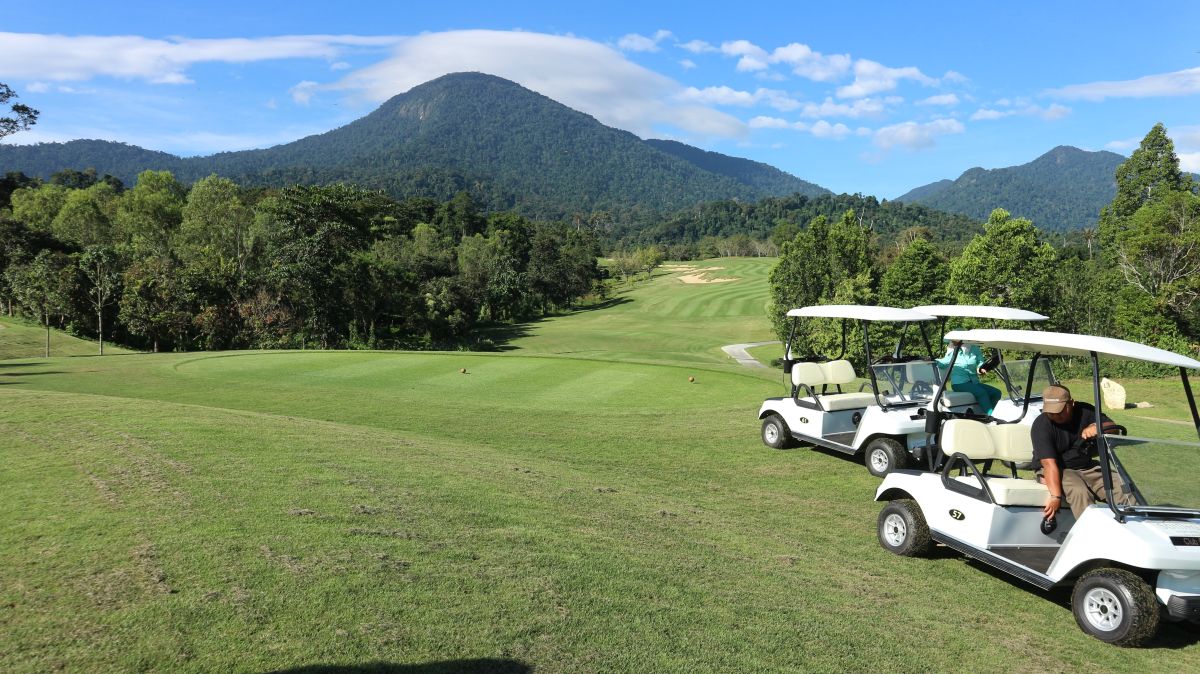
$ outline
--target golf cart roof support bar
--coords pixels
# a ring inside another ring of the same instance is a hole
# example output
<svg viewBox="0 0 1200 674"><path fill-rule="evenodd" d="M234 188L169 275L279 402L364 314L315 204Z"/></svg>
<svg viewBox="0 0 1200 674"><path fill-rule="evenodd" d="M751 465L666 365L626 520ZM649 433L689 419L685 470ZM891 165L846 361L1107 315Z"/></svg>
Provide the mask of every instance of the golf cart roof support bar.
<svg viewBox="0 0 1200 674"><path fill-rule="evenodd" d="M1200 436L1200 415L1197 411L1197 405L1190 384L1186 368L1180 367L1179 369L1192 416L1193 423L1196 428L1198 436Z"/></svg>
<svg viewBox="0 0 1200 674"><path fill-rule="evenodd" d="M1102 402L1100 384L1101 379L1098 354L1096 351L1090 351L1090 357L1092 368L1092 383L1095 414L1095 423L1097 432L1095 436L1102 472L1102 480L1105 491L1109 496L1107 504L1114 514L1116 520L1122 524L1125 520L1125 516L1115 503L1112 497L1113 491L1112 464L1110 459L1108 443L1102 430L1103 426Z"/></svg>
<svg viewBox="0 0 1200 674"><path fill-rule="evenodd" d="M927 355L929 360L934 360L935 355L934 354L925 324L926 323L919 323L918 325L923 340Z"/></svg>
<svg viewBox="0 0 1200 674"><path fill-rule="evenodd" d="M940 417L942 413L940 408L944 393L949 384L952 370L956 360L961 342L951 341L952 350L950 360L947 366L940 385L930 404L928 414L933 416L933 425L934 431L931 438L927 438L927 447L937 447L937 452L929 451L929 463L931 471L937 471L943 456L941 448L941 431L943 426ZM927 429L931 426L927 420Z"/></svg>
<svg viewBox="0 0 1200 674"><path fill-rule="evenodd" d="M862 326L865 354L866 368L876 402L881 408L886 409L886 406L880 396L878 383L872 366L873 360L870 344L869 327L869 322L861 321Z"/></svg>

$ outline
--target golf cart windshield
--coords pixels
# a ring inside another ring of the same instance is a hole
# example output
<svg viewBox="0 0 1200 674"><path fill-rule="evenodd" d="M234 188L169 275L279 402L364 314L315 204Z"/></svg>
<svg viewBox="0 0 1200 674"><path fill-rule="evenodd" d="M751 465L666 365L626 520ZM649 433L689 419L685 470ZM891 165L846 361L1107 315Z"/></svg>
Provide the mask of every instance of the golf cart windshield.
<svg viewBox="0 0 1200 674"><path fill-rule="evenodd" d="M871 366L878 388L879 395L885 405L925 404L932 400L936 388L942 380L942 370L934 361L919 360L899 363L880 363Z"/></svg>
<svg viewBox="0 0 1200 674"><path fill-rule="evenodd" d="M997 373L1005 383L1010 400L1018 404L1024 401L1027 386L1029 394L1029 400L1033 402L1041 400L1041 393L1047 386L1059 383L1053 373L1049 360L1045 358L1039 358L1035 366L1032 359L1016 360L1005 360ZM1031 366L1033 370L1033 378L1031 386L1029 377Z"/></svg>
<svg viewBox="0 0 1200 674"><path fill-rule="evenodd" d="M1117 466L1123 467L1141 498L1139 500L1145 507L1196 510L1200 509L1200 443L1178 440L1155 439L1114 435L1105 435L1109 445L1113 476L1118 475Z"/></svg>

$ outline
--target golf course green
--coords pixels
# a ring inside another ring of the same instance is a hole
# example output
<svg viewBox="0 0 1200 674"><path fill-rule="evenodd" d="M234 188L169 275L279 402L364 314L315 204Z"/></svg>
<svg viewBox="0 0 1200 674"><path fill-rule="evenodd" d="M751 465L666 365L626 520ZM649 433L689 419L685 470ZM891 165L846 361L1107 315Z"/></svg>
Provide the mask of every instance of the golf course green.
<svg viewBox="0 0 1200 674"><path fill-rule="evenodd" d="M1126 650L1104 645L1075 627L1067 591L1041 592L947 551L929 559L897 558L876 543L875 480L858 461L806 448L778 452L762 446L756 412L764 397L783 394L780 372L737 365L720 346L773 340L765 312L771 259L738 257L663 269L595 307L497 332L498 353L323 351L136 354L42 358L0 349L0 667L1 672L328 672L806 672L1051 671L1176 672L1200 670L1200 638L1194 625L1166 625L1149 648ZM1129 411L1133 424L1172 424L1182 407ZM1156 381L1130 394L1160 395Z"/></svg>

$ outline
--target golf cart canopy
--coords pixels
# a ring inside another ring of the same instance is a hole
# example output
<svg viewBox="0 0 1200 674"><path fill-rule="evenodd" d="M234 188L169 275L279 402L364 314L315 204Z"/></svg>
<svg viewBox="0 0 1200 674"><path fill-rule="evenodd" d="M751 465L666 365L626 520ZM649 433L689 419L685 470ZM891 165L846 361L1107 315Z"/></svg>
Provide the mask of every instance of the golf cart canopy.
<svg viewBox="0 0 1200 674"><path fill-rule="evenodd" d="M912 308L913 310L941 318L950 317L979 318L997 320L1009 320L1034 322L1048 320L1047 316L1031 311L1002 307L979 305L925 305Z"/></svg>
<svg viewBox="0 0 1200 674"><path fill-rule="evenodd" d="M962 342L1003 349L1022 351L1033 351L1048 355L1088 356L1093 353L1121 359L1142 361L1189 369L1200 369L1200 361L1173 352L1120 339L1066 333L1003 329L953 330L944 336L947 341Z"/></svg>
<svg viewBox="0 0 1200 674"><path fill-rule="evenodd" d="M815 305L790 310L786 313L788 317L801 317L834 318L868 321L903 322L919 322L936 320L934 316L916 310L879 306L853 305Z"/></svg>

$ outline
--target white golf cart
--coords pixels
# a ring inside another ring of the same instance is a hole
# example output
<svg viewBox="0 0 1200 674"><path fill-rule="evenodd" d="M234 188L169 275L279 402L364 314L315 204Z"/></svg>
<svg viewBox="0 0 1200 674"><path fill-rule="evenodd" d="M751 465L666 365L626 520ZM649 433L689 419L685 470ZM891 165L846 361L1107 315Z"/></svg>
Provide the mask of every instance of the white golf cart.
<svg viewBox="0 0 1200 674"><path fill-rule="evenodd" d="M1049 360L1040 359L1035 369L1031 360L1005 360L997 349L985 364L986 369L995 372L1004 387L1006 395L1000 399L991 414L995 418L1007 421L1020 421L1029 425L1041 413L1041 392L1046 386L1059 383L1053 373ZM1027 310L981 305L922 305L912 309L939 318L939 334L945 334L948 320L952 318L982 320L988 321L992 327L999 327L1000 322L1023 322L1033 324L1048 320L1047 316Z"/></svg>
<svg viewBox="0 0 1200 674"><path fill-rule="evenodd" d="M790 310L791 328L785 348L784 370L790 381L790 396L765 399L759 411L762 442L773 448L786 448L798 441L853 455L861 452L867 469L877 477L909 464L909 458L924 460L928 437L924 415L933 398L943 377L930 352L924 326L935 318L919 311L888 307L852 305L819 305ZM835 358L814 357L800 360L796 354L799 320L813 318L842 319L842 354ZM860 324L868 367L866 380L857 391L843 391L858 380L852 364L843 358L849 323ZM902 330L893 354L875 360L872 355L869 324L875 322L896 323ZM960 414L970 414L977 403L971 393L946 391L941 398L946 408ZM924 355L903 356L906 333L915 324L921 332Z"/></svg>
<svg viewBox="0 0 1200 674"><path fill-rule="evenodd" d="M1178 368L1194 429L1167 427L1165 435L1179 434L1179 438L1155 439L1114 434L1098 435L1094 444L1108 494L1119 479L1137 504L1095 503L1076 521L1069 509L1061 509L1053 520L1043 520L1043 507L1050 492L1032 476L991 473L992 461L1022 462L1032 460L1030 428L1023 424L947 417L931 411L939 443L934 472L897 471L888 475L877 490L876 500L887 502L878 519L878 539L883 547L899 555L921 556L937 542L1043 589L1074 585L1071 601L1074 617L1083 631L1103 641L1126 646L1141 644L1154 634L1161 619L1200 621L1200 442L1200 418L1187 373L1200 367L1200 361L1164 350L1116 339L1049 332L982 329L949 332L949 340L1008 350L1033 352L1035 361L1052 354L1089 357L1093 378L1090 396L1100 411L1100 356L1157 363Z"/></svg>

